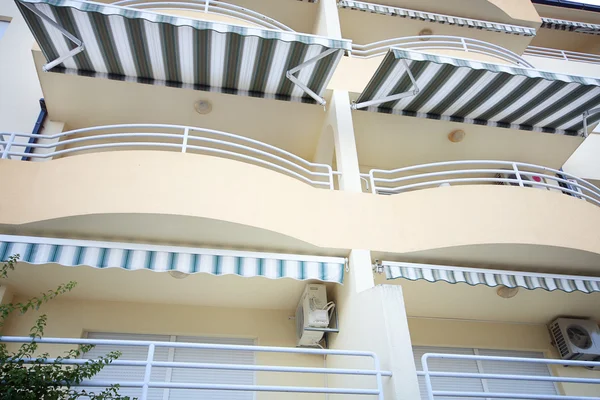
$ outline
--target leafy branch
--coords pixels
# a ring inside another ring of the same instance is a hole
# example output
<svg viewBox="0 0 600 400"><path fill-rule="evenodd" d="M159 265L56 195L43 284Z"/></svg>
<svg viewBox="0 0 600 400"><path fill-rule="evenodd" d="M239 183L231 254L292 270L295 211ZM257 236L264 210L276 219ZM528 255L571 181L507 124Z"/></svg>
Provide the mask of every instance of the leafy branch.
<svg viewBox="0 0 600 400"><path fill-rule="evenodd" d="M121 356L120 352L111 352L106 355L93 360L88 360L80 364L65 364L65 361L79 359L86 353L93 349L94 345L81 345L74 349L67 350L63 356L52 359L48 353L36 354L38 347L36 340L43 338L47 322L47 316L43 314L38 316L29 332L32 341L22 344L17 350L10 352L5 343L0 343L0 400L75 400L83 397L92 400L132 400L127 396L122 396L118 394L119 385L114 385L98 392L90 392L76 387L85 380L90 379L97 374L105 367ZM71 281L60 285L55 289L42 293L23 302L0 304L0 328L2 328L9 316L15 312L22 315L30 311L38 311L40 307L59 296L69 292L76 286L76 282ZM16 254L9 257L0 268L0 279L6 279L11 271L14 271L20 256Z"/></svg>

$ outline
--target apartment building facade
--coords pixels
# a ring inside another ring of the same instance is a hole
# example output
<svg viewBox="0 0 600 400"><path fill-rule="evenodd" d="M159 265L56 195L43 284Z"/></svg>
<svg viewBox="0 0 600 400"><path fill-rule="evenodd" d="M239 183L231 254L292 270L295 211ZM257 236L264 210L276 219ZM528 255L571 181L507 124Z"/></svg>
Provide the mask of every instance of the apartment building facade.
<svg viewBox="0 0 600 400"><path fill-rule="evenodd" d="M0 158L0 262L14 254L21 256L16 270L0 284L1 301L18 301L71 280L77 288L39 310L48 315L48 351L57 355L64 345L85 339L99 344L89 357L114 349L123 351L123 359L159 363L153 366L109 366L96 379L122 384L121 392L146 399L377 398L381 399L498 398L600 398L600 367L584 363L600 359L600 236L600 138L594 131L600 118L600 9L572 2L516 0L380 0L378 4L352 0L211 0L161 1L7 0L0 2ZM307 285L323 285L335 309L326 308L328 324L314 329L302 322L296 308ZM3 328L3 340L27 335L36 314L12 317ZM308 347L296 347L303 332L324 338ZM559 317L562 331L551 335L549 325ZM562 333L567 351L556 343Z"/></svg>

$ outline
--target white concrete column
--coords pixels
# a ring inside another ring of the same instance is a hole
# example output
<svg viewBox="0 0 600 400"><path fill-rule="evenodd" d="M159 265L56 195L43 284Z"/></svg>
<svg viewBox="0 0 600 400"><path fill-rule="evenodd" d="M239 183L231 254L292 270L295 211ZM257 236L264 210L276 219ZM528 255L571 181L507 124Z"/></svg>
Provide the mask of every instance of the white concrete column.
<svg viewBox="0 0 600 400"><path fill-rule="evenodd" d="M341 175L338 179L340 190L355 192L362 192L359 165L351 111L349 95L347 91L333 90L327 109L325 121L322 133L322 140L326 140L328 135L333 136L333 140L337 170Z"/></svg>
<svg viewBox="0 0 600 400"><path fill-rule="evenodd" d="M391 371L393 376L383 378L383 391L386 400L420 400L418 380L412 352L412 346L401 288L399 285L380 285L359 293L353 293L353 288L346 283L342 286L337 286L334 298L339 315L339 333L331 336L330 348L366 351L374 352L379 359L382 370ZM361 388L374 388L374 380L370 378L347 376L332 376L329 381L330 387ZM330 367L369 369L373 368L373 364L370 360L333 357L328 357L326 364Z"/></svg>
<svg viewBox="0 0 600 400"><path fill-rule="evenodd" d="M372 288L375 286L372 267L371 254L370 250L354 249L350 252L349 259L349 276L346 277L345 284L349 286L354 294L359 293Z"/></svg>
<svg viewBox="0 0 600 400"><path fill-rule="evenodd" d="M331 38L338 39L342 38L337 4L336 0L320 0L318 3L318 9L317 16L313 30L314 34L322 36L326 36Z"/></svg>

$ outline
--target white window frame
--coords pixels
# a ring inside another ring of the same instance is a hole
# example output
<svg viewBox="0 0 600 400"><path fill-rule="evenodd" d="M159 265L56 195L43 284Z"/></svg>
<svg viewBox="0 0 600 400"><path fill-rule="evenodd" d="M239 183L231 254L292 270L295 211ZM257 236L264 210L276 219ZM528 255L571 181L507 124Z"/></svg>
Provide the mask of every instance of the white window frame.
<svg viewBox="0 0 600 400"><path fill-rule="evenodd" d="M479 356L481 351L489 350L494 351L506 351L528 353L538 353L542 356L539 358L546 358L545 351L517 349L501 349L485 348L487 349L470 347L448 346L439 346L417 345L413 345L412 348L420 348L427 347L444 349L453 348L467 350L472 350L475 356ZM484 378L475 378L480 380L483 389L483 393L490 393L488 382L488 379ZM482 360L475 360L478 372L479 373L484 374L485 372L483 366ZM551 382L557 395L562 393L556 382ZM548 370L549 376L555 376L550 365L545 365ZM486 400L494 400L490 398L486 398ZM439 351L439 353L444 353L444 351Z"/></svg>

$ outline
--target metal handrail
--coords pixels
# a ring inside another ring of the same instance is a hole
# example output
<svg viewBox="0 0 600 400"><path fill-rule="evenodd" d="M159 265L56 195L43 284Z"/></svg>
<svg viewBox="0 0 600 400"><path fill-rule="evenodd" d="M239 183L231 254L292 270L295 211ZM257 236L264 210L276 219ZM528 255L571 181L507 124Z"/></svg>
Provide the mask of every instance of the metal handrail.
<svg viewBox="0 0 600 400"><path fill-rule="evenodd" d="M594 54L577 52L565 50L556 49L534 46L529 46L525 49L524 55L529 56L541 57L557 59L568 61L581 62L589 63L600 64L600 55Z"/></svg>
<svg viewBox="0 0 600 400"><path fill-rule="evenodd" d="M205 153L231 159L242 160L287 174L313 186L334 189L333 171L330 165L310 162L290 152L259 141L235 134L209 129L178 125L156 124L123 124L85 128L49 135L35 135L28 133L18 133L0 134L1 159L26 156L32 159L49 159L60 156L66 156L82 152L147 148L166 150L179 150L183 153ZM46 141L58 141L53 143L30 143L26 145L34 150L30 153L13 150L24 145L17 138L33 138ZM35 152L36 149L50 150L44 153ZM115 134L104 132L118 130ZM165 130L174 131L178 133L166 133ZM148 130L145 132L136 132L141 129Z"/></svg>
<svg viewBox="0 0 600 400"><path fill-rule="evenodd" d="M383 55L391 48L396 48L422 51L443 49L448 50L456 50L481 54L490 56L501 59L507 62L529 68L533 68L533 66L517 54L507 49L497 45L480 40L462 37L439 35L424 35L420 36L415 36L396 38L379 41L364 45L352 44L352 56L363 58L371 58Z"/></svg>
<svg viewBox="0 0 600 400"><path fill-rule="evenodd" d="M427 396L429 400L435 400L436 396L447 397L489 398L510 399L555 400L589 400L593 397L561 395L553 395L497 392L442 391L433 389L431 377L484 379L489 380L507 380L540 381L560 383L600 384L600 379L594 378L561 377L555 376L542 376L507 374L477 373L430 371L428 360L434 358L440 359L486 361L492 361L514 363L522 363L585 367L600 367L600 362L550 359L470 355L427 353L421 357L423 371L416 372L420 376L424 376Z"/></svg>
<svg viewBox="0 0 600 400"><path fill-rule="evenodd" d="M129 367L145 367L144 377L142 381L105 381L92 379L81 382L78 386L99 388L117 384L124 388L142 388L142 394L139 400L147 400L149 389L154 388L164 389L171 388L195 390L226 390L260 392L310 393L378 396L378 400L384 400L382 376L391 376L391 372L381 370L379 358L374 352L303 348L214 344L178 342L65 338L40 338L33 341L40 344L89 345L112 345L144 347L148 348L146 360L114 360L109 365ZM202 384L186 382L178 382L152 381L152 367L180 368L206 370L258 371L284 373L303 373L364 376L375 376L376 388L371 389L357 388L283 386L220 384ZM329 356L345 356L369 358L373 360L373 369L365 369L294 367L259 365L154 361L155 348L180 348L207 349L219 351L244 351L273 353L306 354ZM69 359L47 358L43 364L82 365L90 359ZM20 337L0 336L0 342L11 343L32 343L32 337ZM16 362L35 363L35 358L11 360Z"/></svg>
<svg viewBox="0 0 600 400"><path fill-rule="evenodd" d="M200 11L209 14L216 14L235 18L242 21L253 23L265 28L295 32L290 27L270 17L250 9L221 1L211 0L185 0L181 1L125 0L119 0L112 3L112 5L143 9L164 9L188 11Z"/></svg>
<svg viewBox="0 0 600 400"><path fill-rule="evenodd" d="M523 187L532 187L553 190L579 198L587 200L600 206L600 188L585 180L571 174L551 168L533 164L509 161L485 160L460 160L425 164L406 167L391 170L373 169L369 171L369 178L372 193L381 194L395 194L413 190L442 185L465 184L506 184ZM417 170L426 170L421 173L413 173ZM473 177L461 178L465 175L472 175Z"/></svg>

